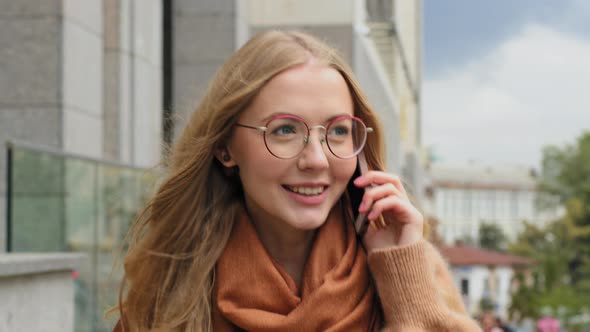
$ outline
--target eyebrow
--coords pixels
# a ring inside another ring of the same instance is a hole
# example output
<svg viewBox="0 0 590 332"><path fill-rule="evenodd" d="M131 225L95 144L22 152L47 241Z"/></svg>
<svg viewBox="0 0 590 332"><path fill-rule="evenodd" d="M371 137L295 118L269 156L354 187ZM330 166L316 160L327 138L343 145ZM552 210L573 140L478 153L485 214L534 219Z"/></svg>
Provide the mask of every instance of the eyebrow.
<svg viewBox="0 0 590 332"><path fill-rule="evenodd" d="M260 120L266 123L271 119L274 117L282 115L289 115L297 117L303 119L303 117L299 116L299 115L287 112L274 112ZM331 121L336 118L343 116L355 116L347 113L340 113L335 115L334 115L325 120L323 123L326 123ZM307 122L306 118L304 120Z"/></svg>

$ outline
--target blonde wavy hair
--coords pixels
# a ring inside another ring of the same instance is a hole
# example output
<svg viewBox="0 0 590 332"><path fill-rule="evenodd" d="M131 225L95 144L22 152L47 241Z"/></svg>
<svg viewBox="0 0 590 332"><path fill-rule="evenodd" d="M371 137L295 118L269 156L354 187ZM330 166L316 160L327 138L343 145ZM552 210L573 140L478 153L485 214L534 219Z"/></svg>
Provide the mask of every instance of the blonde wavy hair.
<svg viewBox="0 0 590 332"><path fill-rule="evenodd" d="M237 118L269 80L286 69L307 62L312 59L337 70L347 83L354 102L355 114L376 131L369 136L364 150L370 169L384 169L384 147L380 124L355 79L351 70L335 49L307 34L299 32L268 31L257 34L227 60L212 80L203 98L174 147L170 156L168 175L130 230L128 236L129 247L124 262L125 273L120 290L118 305L112 310L120 313L125 328L133 331L156 330L175 331L212 331L211 317L212 307L211 295L215 278L214 268L227 242L234 222L243 201L239 179L229 174L214 156L230 136Z"/></svg>

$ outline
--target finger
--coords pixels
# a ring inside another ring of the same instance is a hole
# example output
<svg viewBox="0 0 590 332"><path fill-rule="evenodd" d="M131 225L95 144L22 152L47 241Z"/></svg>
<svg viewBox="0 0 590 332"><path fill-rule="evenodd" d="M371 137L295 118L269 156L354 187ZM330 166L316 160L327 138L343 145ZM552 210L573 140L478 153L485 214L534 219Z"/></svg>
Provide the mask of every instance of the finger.
<svg viewBox="0 0 590 332"><path fill-rule="evenodd" d="M405 197L407 194L401 179L398 175L390 173L378 171L371 171L364 175L366 175L368 179L369 183L377 184L392 183Z"/></svg>
<svg viewBox="0 0 590 332"><path fill-rule="evenodd" d="M396 215L406 215L410 213L411 208L411 204L407 201L397 196L389 196L379 200L374 203L369 214L368 214L367 218L372 221L379 217L383 212L388 211L392 212ZM397 220L402 220L405 218L394 218Z"/></svg>
<svg viewBox="0 0 590 332"><path fill-rule="evenodd" d="M359 207L359 212L364 213L368 212L374 202L388 196L394 195L395 196L403 197L403 194L391 183L385 183L385 184L373 187L366 188L361 204Z"/></svg>
<svg viewBox="0 0 590 332"><path fill-rule="evenodd" d="M371 184L378 184L392 183L403 195L403 196L407 197L407 193L402 183L401 178L397 175L390 173L379 171L370 171L354 180L354 184L360 187L365 187Z"/></svg>

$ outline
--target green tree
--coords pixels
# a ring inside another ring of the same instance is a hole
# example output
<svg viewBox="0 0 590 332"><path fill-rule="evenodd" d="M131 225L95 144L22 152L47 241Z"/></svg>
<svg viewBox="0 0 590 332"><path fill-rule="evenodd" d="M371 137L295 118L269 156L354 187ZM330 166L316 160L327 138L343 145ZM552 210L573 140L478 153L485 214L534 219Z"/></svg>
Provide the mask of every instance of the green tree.
<svg viewBox="0 0 590 332"><path fill-rule="evenodd" d="M565 207L566 213L562 220L571 238L574 254L568 261L569 272L571 276L571 283L579 289L590 293L590 132L585 132L577 140L576 144L565 146L561 148L553 146L545 147L543 155L543 166L539 188L545 194L540 201L543 207L548 208L559 204Z"/></svg>
<svg viewBox="0 0 590 332"><path fill-rule="evenodd" d="M575 144L562 147L551 146L544 148L541 174L539 178L539 207L543 209L554 209L562 206L565 212L563 216L544 227L539 227L531 223L524 223L524 229L515 242L510 244L508 249L512 253L532 258L537 262L526 278L524 273L517 273L516 278L521 286L513 296L509 312L512 317L518 319L527 317L538 318L541 307L550 307L554 313L558 312L566 325L569 317L585 311L590 312L590 217L590 131L581 135Z"/></svg>
<svg viewBox="0 0 590 332"><path fill-rule="evenodd" d="M492 250L501 251L505 250L506 247L507 237L499 226L493 223L481 223L479 229L479 245L480 247Z"/></svg>
<svg viewBox="0 0 590 332"><path fill-rule="evenodd" d="M519 319L527 317L534 318L539 317L541 307L549 307L555 312L562 311L565 318L580 312L583 307L581 299L576 293L576 289L570 285L569 262L575 255L575 249L571 241L571 236L565 223L560 219L542 228L533 224L525 223L523 232L519 235L517 241L509 245L509 251L515 254L532 258L536 262L531 271L522 271L516 274L516 280L521 287L513 295L509 312L512 318ZM528 281L525 274L529 276Z"/></svg>

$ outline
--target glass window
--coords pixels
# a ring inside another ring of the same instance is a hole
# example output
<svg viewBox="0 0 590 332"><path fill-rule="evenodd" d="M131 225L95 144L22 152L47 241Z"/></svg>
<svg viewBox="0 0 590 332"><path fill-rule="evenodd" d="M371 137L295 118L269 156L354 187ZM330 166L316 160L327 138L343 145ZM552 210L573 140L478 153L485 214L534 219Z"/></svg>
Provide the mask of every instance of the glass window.
<svg viewBox="0 0 590 332"><path fill-rule="evenodd" d="M461 287L460 285L461 291L461 295L467 296L468 294L469 296L469 280L465 278L462 278L461 281Z"/></svg>

